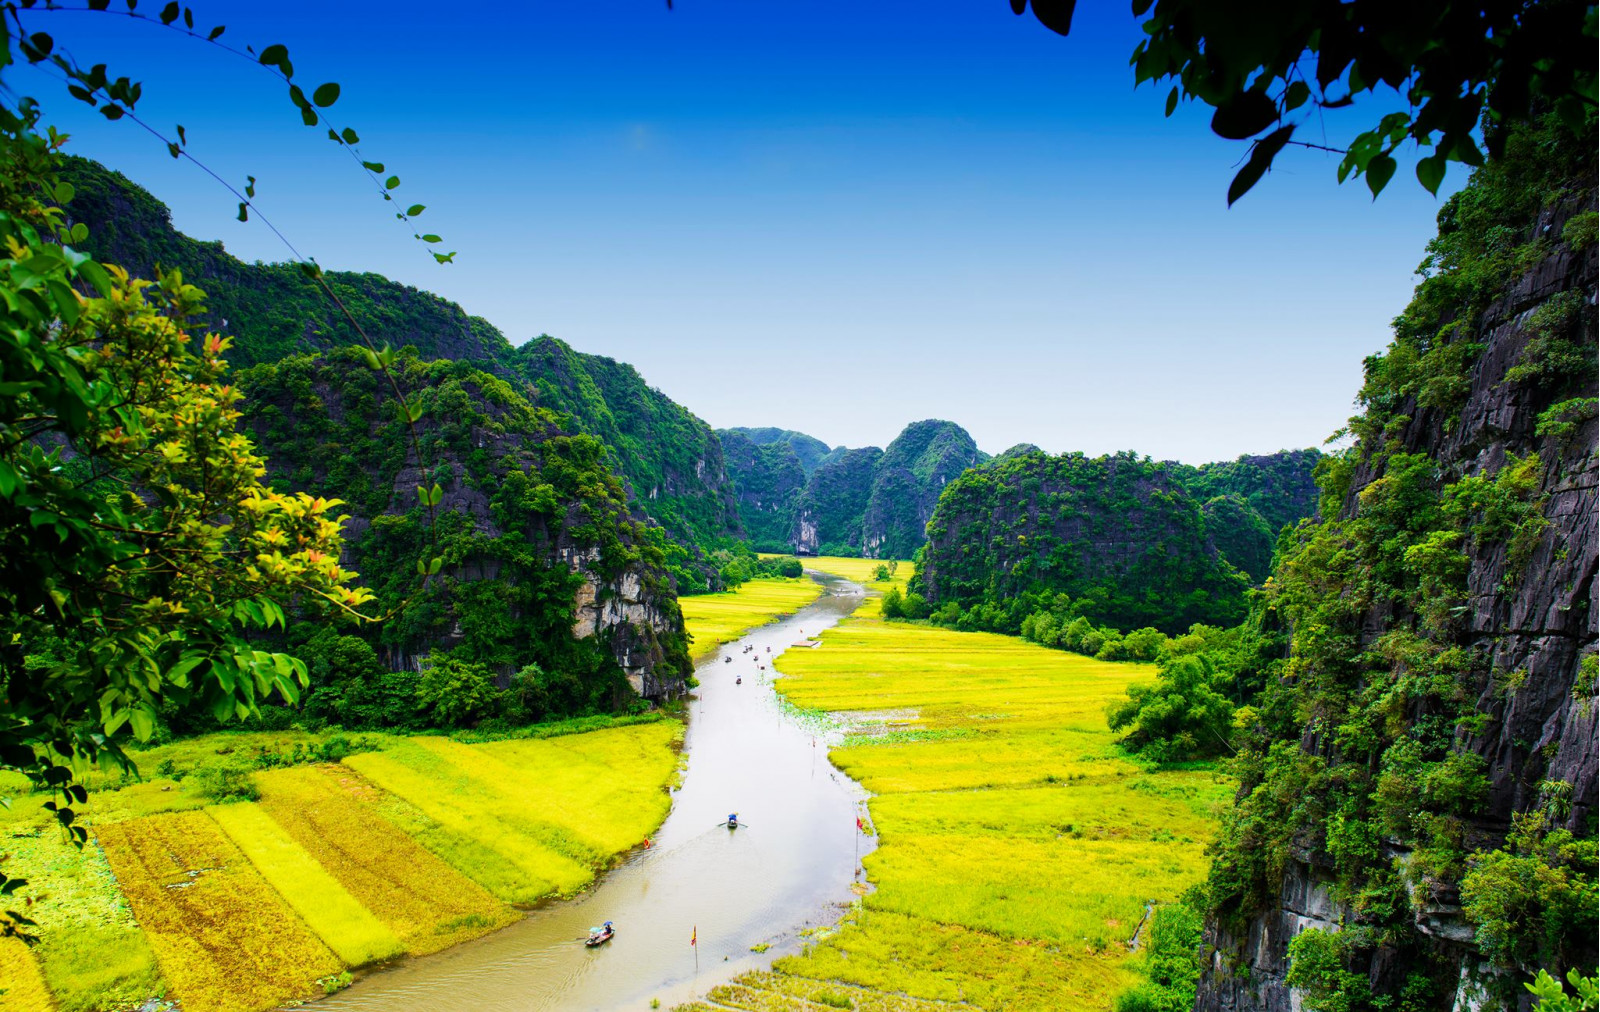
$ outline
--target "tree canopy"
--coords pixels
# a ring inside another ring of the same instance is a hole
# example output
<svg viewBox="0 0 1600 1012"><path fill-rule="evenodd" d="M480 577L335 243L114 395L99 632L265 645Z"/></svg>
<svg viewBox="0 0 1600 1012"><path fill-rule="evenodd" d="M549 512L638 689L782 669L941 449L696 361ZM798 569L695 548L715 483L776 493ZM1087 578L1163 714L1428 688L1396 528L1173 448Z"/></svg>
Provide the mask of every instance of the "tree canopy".
<svg viewBox="0 0 1600 1012"><path fill-rule="evenodd" d="M1427 154L1416 164L1419 183L1436 194L1449 161L1476 167L1502 150L1504 126L1552 109L1575 133L1596 111L1596 8L1583 0L1499 0L1404 3L1367 0L1134 0L1131 8L1147 33L1130 58L1137 82L1171 83L1165 110L1170 117L1181 100L1197 100L1214 109L1211 127L1220 137L1250 142L1249 156L1229 187L1229 204L1255 186L1287 145L1341 152L1338 180L1363 174L1375 197L1397 172L1396 151L1409 140ZM1405 107L1388 112L1340 149L1296 139L1296 133L1325 110L1380 101L1379 91L1392 91ZM1017 15L1030 7L1041 24L1065 36L1070 31L1076 0L1010 0Z"/></svg>

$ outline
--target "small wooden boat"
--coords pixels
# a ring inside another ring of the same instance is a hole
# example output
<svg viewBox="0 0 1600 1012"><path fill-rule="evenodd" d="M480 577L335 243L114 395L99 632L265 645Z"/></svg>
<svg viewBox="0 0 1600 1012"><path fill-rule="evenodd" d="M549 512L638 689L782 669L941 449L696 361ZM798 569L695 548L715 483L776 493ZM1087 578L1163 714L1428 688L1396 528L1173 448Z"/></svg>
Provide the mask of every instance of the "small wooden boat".
<svg viewBox="0 0 1600 1012"><path fill-rule="evenodd" d="M597 947L611 940L615 933L615 927L611 921L605 921L601 927L592 927L584 943L586 947Z"/></svg>

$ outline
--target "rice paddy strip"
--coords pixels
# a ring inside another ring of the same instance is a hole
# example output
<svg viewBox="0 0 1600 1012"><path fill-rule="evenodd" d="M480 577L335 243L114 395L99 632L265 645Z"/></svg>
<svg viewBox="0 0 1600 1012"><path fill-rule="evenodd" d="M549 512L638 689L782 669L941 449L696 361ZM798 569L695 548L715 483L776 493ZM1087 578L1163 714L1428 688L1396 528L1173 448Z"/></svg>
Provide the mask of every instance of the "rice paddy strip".
<svg viewBox="0 0 1600 1012"><path fill-rule="evenodd" d="M667 788L677 770L676 746L681 740L684 726L676 720L541 740L515 740L476 746L479 754L496 760L516 771L516 779L501 781L524 807L586 840L603 862L638 845L665 819L671 804Z"/></svg>
<svg viewBox="0 0 1600 1012"><path fill-rule="evenodd" d="M813 569L849 580L876 589L885 589L896 584L904 585L914 572L914 563L907 561L897 561L894 578L889 581L873 581L873 574L877 567L886 564L888 560L841 557L818 556L801 558L801 562L806 569Z"/></svg>
<svg viewBox="0 0 1600 1012"><path fill-rule="evenodd" d="M344 765L314 765L258 773L262 809L357 900L399 938L407 954L428 954L509 923L516 914L480 885L465 877L380 813L387 795Z"/></svg>
<svg viewBox="0 0 1600 1012"><path fill-rule="evenodd" d="M553 893L572 894L592 877L588 867L528 834L529 827L503 815L500 792L487 790L453 763L413 740L388 751L350 756L344 761L385 790L399 796L451 833L466 838L490 855L488 862L476 861L458 869L507 902L525 906ZM440 853L448 861L453 854Z"/></svg>
<svg viewBox="0 0 1600 1012"><path fill-rule="evenodd" d="M267 1008L314 993L319 979L341 972L341 961L291 911L211 818L202 812L182 812L100 826L97 832L111 867L153 949L164 977L186 1012L229 1012Z"/></svg>
<svg viewBox="0 0 1600 1012"><path fill-rule="evenodd" d="M811 579L762 578L748 581L732 591L683 597L680 604L697 660L711 654L720 645L735 640L751 629L797 610L819 597L822 589Z"/></svg>
<svg viewBox="0 0 1600 1012"><path fill-rule="evenodd" d="M358 901L259 806L254 804L235 804L212 807L206 811L218 823L270 885L347 966L358 967L400 955L405 950L399 938Z"/></svg>
<svg viewBox="0 0 1600 1012"><path fill-rule="evenodd" d="M0 1008L44 1012L56 1008L32 952L27 944L16 938L0 938Z"/></svg>
<svg viewBox="0 0 1600 1012"><path fill-rule="evenodd" d="M46 898L32 907L28 915L37 921L38 944L31 951L60 1012L97 1012L138 1007L165 989L152 950L121 892L100 848L92 843L81 849L72 846L58 829L51 827L15 835L2 843L11 856L10 869L24 869L30 892ZM0 997L0 1007L12 1008Z"/></svg>
<svg viewBox="0 0 1600 1012"><path fill-rule="evenodd" d="M1121 754L1104 722L1105 705L1154 672L1142 666L1104 663L1004 637L882 621L867 607L824 635L821 649L786 653L778 662L780 691L795 705L842 715L893 712L898 730L884 735L855 734L831 754L836 763L879 795L869 805L881 846L866 860L869 877L878 887L839 933L776 965L786 973L934 1000L967 1001L984 1008L1106 1008L1129 979L1126 944L1149 902L1169 901L1202 876L1214 810L1230 793L1224 780L1206 771L1154 772Z"/></svg>

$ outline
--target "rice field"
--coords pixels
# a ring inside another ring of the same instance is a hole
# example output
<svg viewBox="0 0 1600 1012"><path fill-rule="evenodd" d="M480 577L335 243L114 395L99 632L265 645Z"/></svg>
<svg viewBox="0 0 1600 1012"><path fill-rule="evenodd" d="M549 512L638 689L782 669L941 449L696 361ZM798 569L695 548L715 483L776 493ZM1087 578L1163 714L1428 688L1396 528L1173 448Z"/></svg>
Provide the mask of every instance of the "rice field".
<svg viewBox="0 0 1600 1012"><path fill-rule="evenodd" d="M95 831L120 885L153 948L163 976L187 1012L206 1012L266 1008L314 993L319 979L334 975L344 969L338 959L268 884L212 818L202 812L182 812L101 826Z"/></svg>
<svg viewBox="0 0 1600 1012"><path fill-rule="evenodd" d="M779 691L798 708L831 712L846 730L829 757L876 795L868 805L880 845L864 862L874 890L843 921L838 932L775 964L776 975L829 986L846 985L889 999L964 1003L984 1009L1108 1009L1133 979L1129 943L1149 904L1172 900L1205 874L1204 850L1218 809L1232 794L1226 779L1205 770L1157 771L1120 753L1104 721L1104 706L1140 680L1154 678L1153 667L1099 662L1002 636L880 620L870 599L854 616L823 634L820 649L785 653L777 662ZM812 1008L770 997L771 985L745 977L731 1004L741 1008ZM858 579L871 560L806 560L812 567Z"/></svg>
<svg viewBox="0 0 1600 1012"><path fill-rule="evenodd" d="M0 1009L119 1012L176 1001L188 1012L255 1012L319 995L346 971L406 955L425 955L507 924L521 915L513 906L575 891L656 829L669 808L668 786L676 776L681 723L663 719L594 731L470 745L448 739L377 736L381 751L354 754L344 761L254 771L260 801L210 805L183 775L222 756L250 757L257 746L284 750L311 736L298 732L207 735L140 755L147 782L104 776L80 814L93 839L81 852L47 824L40 795L23 795L0 813L0 849L12 855L6 871L29 878L31 892L48 894L35 908L40 944L0 946Z"/></svg>
<svg viewBox="0 0 1600 1012"><path fill-rule="evenodd" d="M797 610L819 597L822 589L810 579L761 578L748 581L734 590L681 598L680 603L696 660L709 656L720 645L737 639L750 629Z"/></svg>

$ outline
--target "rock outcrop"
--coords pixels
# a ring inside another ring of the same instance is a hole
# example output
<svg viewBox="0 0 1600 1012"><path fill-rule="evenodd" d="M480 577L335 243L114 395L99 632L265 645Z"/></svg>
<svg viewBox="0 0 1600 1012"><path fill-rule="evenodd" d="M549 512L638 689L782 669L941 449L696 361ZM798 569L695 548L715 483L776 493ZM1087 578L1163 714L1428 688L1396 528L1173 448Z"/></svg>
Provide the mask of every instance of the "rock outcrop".
<svg viewBox="0 0 1600 1012"><path fill-rule="evenodd" d="M1451 646L1478 660L1476 682L1461 686L1476 714L1457 725L1452 750L1482 765L1488 790L1464 824L1463 850L1489 852L1505 843L1516 816L1540 808L1561 828L1592 837L1597 815L1597 700L1592 668L1582 666L1596 652L1597 500L1595 203L1591 140L1580 157L1592 173L1558 189L1519 230L1529 252L1503 275L1498 293L1479 310L1447 310L1435 321L1441 341L1457 342L1466 356L1458 391L1420 384L1392 403L1369 400L1378 431L1360 445L1339 516L1353 517L1383 476L1390 453L1427 455L1444 486L1470 476L1491 477L1538 454L1538 481L1524 499L1538 509L1519 537L1466 539L1466 589ZM1308 927L1338 928L1370 923L1372 915L1339 900L1340 876L1321 832L1306 832L1297 838L1272 901L1231 932L1215 919L1207 926L1208 959L1196 1007L1201 1012L1298 1012L1301 998L1288 984L1290 942ZM1425 956L1440 990L1427 1007L1470 1009L1529 1002L1521 986L1535 967L1492 965L1463 909L1457 882L1409 875L1412 909L1409 928L1352 954L1347 969L1379 994L1398 994L1411 962ZM1382 638L1414 621L1404 604L1385 599L1374 602L1359 620L1357 651L1378 650ZM1379 860L1404 870L1412 860L1411 842L1392 836L1382 839ZM1329 756L1327 736L1308 726L1301 747L1309 753ZM1497 193L1528 191L1526 179L1501 179ZM1552 785L1558 785L1563 798L1552 806Z"/></svg>

